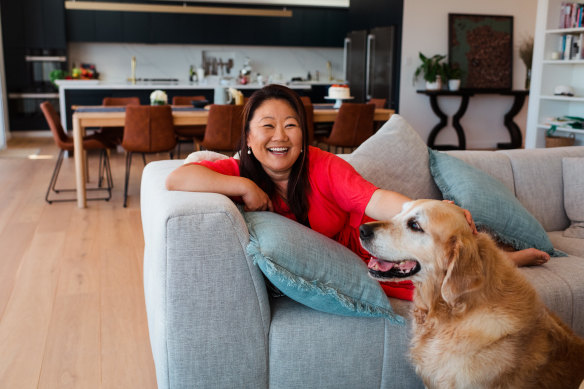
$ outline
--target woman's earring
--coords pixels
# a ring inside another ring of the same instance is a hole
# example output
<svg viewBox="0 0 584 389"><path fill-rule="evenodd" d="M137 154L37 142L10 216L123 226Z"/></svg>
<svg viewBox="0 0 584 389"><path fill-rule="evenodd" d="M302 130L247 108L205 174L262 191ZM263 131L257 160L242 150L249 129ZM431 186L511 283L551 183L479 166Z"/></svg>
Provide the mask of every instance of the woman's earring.
<svg viewBox="0 0 584 389"><path fill-rule="evenodd" d="M248 146L247 150L247 154L250 155L252 154L251 148Z"/></svg>
<svg viewBox="0 0 584 389"><path fill-rule="evenodd" d="M301 149L300 153L304 152L303 151L303 149Z"/></svg>

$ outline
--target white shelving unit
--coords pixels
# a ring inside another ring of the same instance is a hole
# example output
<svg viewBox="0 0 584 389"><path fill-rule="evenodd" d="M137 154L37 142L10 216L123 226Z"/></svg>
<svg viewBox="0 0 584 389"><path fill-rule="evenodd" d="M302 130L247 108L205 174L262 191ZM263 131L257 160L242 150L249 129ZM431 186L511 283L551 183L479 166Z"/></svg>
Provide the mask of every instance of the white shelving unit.
<svg viewBox="0 0 584 389"><path fill-rule="evenodd" d="M570 60L554 59L554 53L559 51L562 35L571 34L577 36L584 32L584 28L559 28L562 0L539 0L538 5L534 43L534 48L531 85L529 99L525 148L545 147L545 135L550 126L549 121L554 118L565 116L573 116L584 117L584 59L574 59ZM555 135L562 136L567 136L571 133L576 136L576 145L584 145L584 130L558 127ZM556 96L552 93L557 85L566 85L571 86L575 93L573 97L563 96Z"/></svg>

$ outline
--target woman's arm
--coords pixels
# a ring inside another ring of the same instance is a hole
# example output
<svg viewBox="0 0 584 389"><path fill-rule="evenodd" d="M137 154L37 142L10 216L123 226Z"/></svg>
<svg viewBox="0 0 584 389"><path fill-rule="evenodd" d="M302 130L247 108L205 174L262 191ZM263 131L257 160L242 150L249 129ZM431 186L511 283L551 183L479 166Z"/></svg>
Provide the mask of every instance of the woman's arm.
<svg viewBox="0 0 584 389"><path fill-rule="evenodd" d="M204 166L191 164L180 166L169 174L166 180L166 188L169 190L180 191L203 192L219 193L232 197L241 196L245 205L245 211L252 211L273 210L271 201L265 192L261 189L252 181L246 178L238 176L232 176L218 173Z"/></svg>
<svg viewBox="0 0 584 389"><path fill-rule="evenodd" d="M377 189L373 194L369 202L366 207L365 212L366 215L376 220L389 220L401 211L403 204L413 199L399 193L392 191L381 189Z"/></svg>

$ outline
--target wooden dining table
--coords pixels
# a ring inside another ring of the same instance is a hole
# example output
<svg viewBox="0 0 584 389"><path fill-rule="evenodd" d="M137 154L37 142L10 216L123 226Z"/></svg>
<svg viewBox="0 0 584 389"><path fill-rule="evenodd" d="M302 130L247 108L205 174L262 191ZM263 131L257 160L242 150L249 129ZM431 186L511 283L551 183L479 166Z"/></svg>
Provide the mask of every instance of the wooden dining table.
<svg viewBox="0 0 584 389"><path fill-rule="evenodd" d="M85 129L91 127L123 127L125 123L125 107L88 106L75 106L72 118L73 126L74 149L83 151L74 153L75 165L76 184L77 204L79 208L86 208L87 204L86 193L86 184L85 151L82 146L82 140L85 133ZM173 121L175 126L207 125L208 110L201 108L195 108L188 106L172 106ZM331 104L314 104L314 122L319 123L334 122L339 109L334 109ZM375 108L374 121L381 122L387 121L395 110Z"/></svg>

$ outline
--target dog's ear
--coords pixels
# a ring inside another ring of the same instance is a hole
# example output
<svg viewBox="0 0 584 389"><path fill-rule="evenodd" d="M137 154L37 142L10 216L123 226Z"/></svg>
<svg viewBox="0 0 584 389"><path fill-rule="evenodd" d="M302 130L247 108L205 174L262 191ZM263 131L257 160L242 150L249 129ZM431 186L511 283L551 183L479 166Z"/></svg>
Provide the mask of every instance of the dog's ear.
<svg viewBox="0 0 584 389"><path fill-rule="evenodd" d="M458 237L452 236L448 241L446 251L446 261L447 271L441 287L441 294L443 298L450 306L454 306L460 302L462 296L470 292L477 290L482 287L484 279L483 272L483 264L474 245L467 244Z"/></svg>

